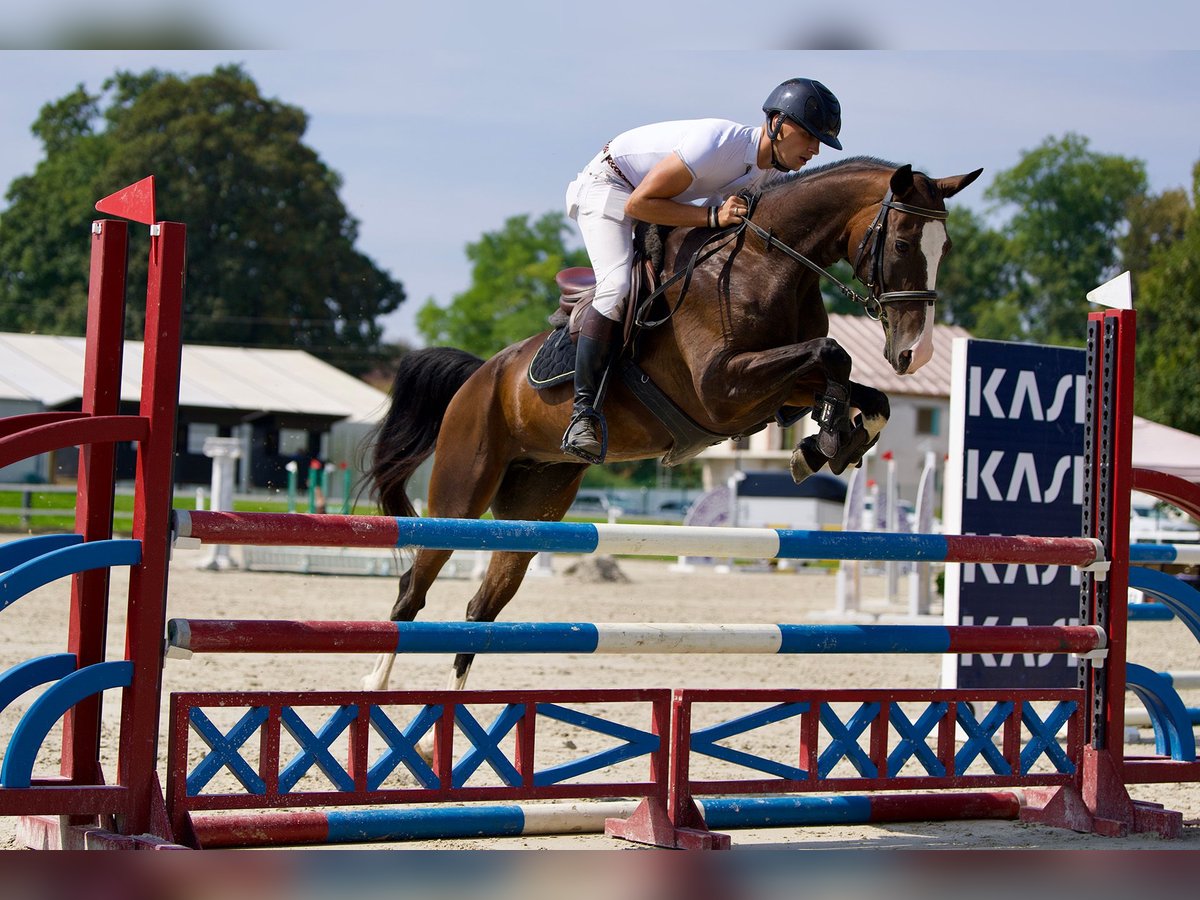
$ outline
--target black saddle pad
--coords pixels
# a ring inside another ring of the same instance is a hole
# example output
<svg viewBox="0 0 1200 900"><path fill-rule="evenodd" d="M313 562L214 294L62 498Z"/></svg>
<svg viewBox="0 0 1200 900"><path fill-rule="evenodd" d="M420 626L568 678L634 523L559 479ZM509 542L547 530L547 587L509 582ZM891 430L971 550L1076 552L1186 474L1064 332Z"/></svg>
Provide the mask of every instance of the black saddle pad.
<svg viewBox="0 0 1200 900"><path fill-rule="evenodd" d="M537 390L543 390L573 379L575 364L575 345L570 338L566 325L556 329L543 343L531 361L527 375L530 385Z"/></svg>

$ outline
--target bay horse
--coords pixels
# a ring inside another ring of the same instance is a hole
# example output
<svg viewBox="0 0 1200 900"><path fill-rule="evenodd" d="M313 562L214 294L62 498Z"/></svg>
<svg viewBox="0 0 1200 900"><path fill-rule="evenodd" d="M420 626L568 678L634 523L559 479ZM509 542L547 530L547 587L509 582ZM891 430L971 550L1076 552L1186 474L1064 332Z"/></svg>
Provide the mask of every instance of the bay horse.
<svg viewBox="0 0 1200 900"><path fill-rule="evenodd" d="M860 460L886 423L890 410L884 393L851 380L852 359L828 334L828 317L818 282L825 268L844 258L870 292L866 299L841 286L880 320L885 334L885 356L898 375L914 371L930 358L937 267L948 248L945 201L975 180L983 170L940 180L882 160L857 156L786 178L754 197L751 218L693 270L681 303L679 282L665 293L673 314L639 336L637 364L673 403L712 438L697 447L678 447L672 433L619 381L613 381L603 407L608 423L608 460L684 459L720 437L747 434L764 427L782 408L813 408L818 421L826 398L840 390L857 417L825 416L820 434L805 439L792 455L793 476L799 481L828 461L836 473ZM559 444L572 410L572 384L535 391L528 376L531 360L552 332L544 332L504 349L487 361L450 347L416 351L402 358L393 382L391 407L377 430L370 473L374 494L385 515L414 516L405 486L420 463L436 450L429 486L428 514L435 517L479 518L489 507L497 519L560 521L575 498L588 464L564 453ZM494 552L481 584L466 610L468 621L493 621L511 599L524 578L532 553ZM452 551L420 549L401 581L391 620L412 621L425 605L427 592ZM669 233L663 246L666 271L681 271L714 230L678 228ZM368 689L386 689L394 656L382 656L362 684ZM456 656L450 686L462 688L474 656Z"/></svg>

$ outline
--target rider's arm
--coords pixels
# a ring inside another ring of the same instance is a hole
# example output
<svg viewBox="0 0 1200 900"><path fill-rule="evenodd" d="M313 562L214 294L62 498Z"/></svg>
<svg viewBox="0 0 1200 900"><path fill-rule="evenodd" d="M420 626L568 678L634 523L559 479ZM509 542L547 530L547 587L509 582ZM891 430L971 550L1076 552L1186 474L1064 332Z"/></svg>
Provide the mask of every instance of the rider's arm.
<svg viewBox="0 0 1200 900"><path fill-rule="evenodd" d="M692 174L676 154L672 152L657 163L634 190L626 204L625 211L629 217L648 223L674 226L705 226L709 224L707 207L679 203L673 199L687 189L693 181ZM718 215L718 221L721 226L736 224L742 217L733 210L743 208L744 204L735 196L725 199Z"/></svg>

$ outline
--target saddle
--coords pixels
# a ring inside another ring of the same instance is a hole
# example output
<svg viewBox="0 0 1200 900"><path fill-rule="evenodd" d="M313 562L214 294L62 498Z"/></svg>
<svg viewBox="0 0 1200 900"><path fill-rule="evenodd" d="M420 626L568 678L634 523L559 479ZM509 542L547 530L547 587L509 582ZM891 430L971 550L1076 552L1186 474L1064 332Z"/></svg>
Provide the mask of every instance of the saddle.
<svg viewBox="0 0 1200 900"><path fill-rule="evenodd" d="M638 336L648 315L644 306L661 285L663 228L639 223L635 233L635 257L630 291L624 302L621 350L610 362L606 382L613 369L634 395L671 433L674 445L662 460L665 465L675 465L692 458L708 447L728 439L745 436L712 432L699 425L677 406L636 363ZM596 281L594 271L586 267L572 267L561 271L555 276L560 292L559 307L548 319L555 329L534 355L526 375L530 385L537 390L544 390L574 379L575 342L583 320L583 312L594 300ZM765 421L748 434L767 426Z"/></svg>

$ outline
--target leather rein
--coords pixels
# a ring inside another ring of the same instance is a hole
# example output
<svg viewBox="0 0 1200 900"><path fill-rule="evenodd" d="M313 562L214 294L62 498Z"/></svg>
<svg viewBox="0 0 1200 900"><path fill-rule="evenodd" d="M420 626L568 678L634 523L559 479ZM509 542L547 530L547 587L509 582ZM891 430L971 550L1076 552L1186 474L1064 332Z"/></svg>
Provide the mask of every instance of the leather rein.
<svg viewBox="0 0 1200 900"><path fill-rule="evenodd" d="M881 202L879 213L860 241L852 266L854 273L867 287L867 297L862 296L827 270L797 251L750 219L758 197L752 195L747 197L748 211L740 224L716 232L704 241L692 256L685 268L663 283L640 304L635 321L639 327L654 328L668 321L681 306L696 267L749 229L771 248L776 249L833 283L847 298L863 307L868 317L877 320L886 320L886 304L914 300L924 300L932 306L938 297L935 290L907 291L882 291L884 258L889 212L893 210L935 220L945 220L949 212L920 207L896 201L890 188ZM649 320L642 318L654 300L680 279L685 280L675 305L661 319ZM871 242L871 271L866 279L858 274L868 247Z"/></svg>
<svg viewBox="0 0 1200 900"><path fill-rule="evenodd" d="M886 321L886 304L914 300L924 300L932 307L938 296L936 290L902 291L883 291L883 270L889 212L893 210L935 220L945 220L949 212L910 205L894 200L890 188L881 202L879 213L860 241L852 266L854 273L867 287L869 293L865 298L831 273L781 241L772 234L747 218L741 223L760 237L769 246L780 250L788 256L829 280L850 300L863 306L869 318ZM870 242L871 262L869 275L865 278L858 274Z"/></svg>

